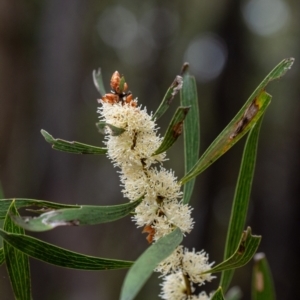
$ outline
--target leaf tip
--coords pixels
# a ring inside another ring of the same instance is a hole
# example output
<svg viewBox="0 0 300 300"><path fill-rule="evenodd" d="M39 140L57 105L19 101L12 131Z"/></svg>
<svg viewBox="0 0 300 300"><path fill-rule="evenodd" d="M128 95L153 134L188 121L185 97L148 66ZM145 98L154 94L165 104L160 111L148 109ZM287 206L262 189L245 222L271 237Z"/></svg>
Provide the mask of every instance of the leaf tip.
<svg viewBox="0 0 300 300"><path fill-rule="evenodd" d="M265 254L261 252L262 253L256 253L253 259L254 259L255 263L257 263L262 260L265 259Z"/></svg>
<svg viewBox="0 0 300 300"><path fill-rule="evenodd" d="M97 77L101 76L101 68L98 68L98 70L93 70L92 74L93 78L94 84L98 90L99 86L97 81Z"/></svg>
<svg viewBox="0 0 300 300"><path fill-rule="evenodd" d="M295 58L291 57L286 59L285 60L286 64L286 68L288 69L292 69L291 68L293 65L295 61Z"/></svg>
<svg viewBox="0 0 300 300"><path fill-rule="evenodd" d="M41 132L41 133L46 141L49 143L53 143L54 139L52 135L51 135L46 131L42 129Z"/></svg>
<svg viewBox="0 0 300 300"><path fill-rule="evenodd" d="M181 72L180 71L181 76L186 75L188 74L189 68L189 63L187 62L185 62L182 67Z"/></svg>
<svg viewBox="0 0 300 300"><path fill-rule="evenodd" d="M283 68L282 73L280 77L285 75L287 71L291 69L294 63L295 59L296 58L291 57L290 58L284 59L283 62Z"/></svg>

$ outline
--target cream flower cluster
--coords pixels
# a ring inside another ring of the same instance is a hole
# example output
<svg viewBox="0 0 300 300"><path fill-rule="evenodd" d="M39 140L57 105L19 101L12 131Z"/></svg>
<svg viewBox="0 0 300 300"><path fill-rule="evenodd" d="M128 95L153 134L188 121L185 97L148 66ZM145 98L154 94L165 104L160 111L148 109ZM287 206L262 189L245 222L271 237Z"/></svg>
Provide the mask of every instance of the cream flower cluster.
<svg viewBox="0 0 300 300"><path fill-rule="evenodd" d="M190 251L182 246L178 246L177 248L168 258L161 262L155 270L162 273L164 277L164 281L162 285L161 299L176 299L180 300L195 299L207 300L211 298L204 292L202 292L198 295L187 296L187 290L186 283L184 279L186 277L189 283L189 288L192 293L195 289L192 283L198 284L199 286L203 285L206 281L210 282L214 278L216 278L209 273L201 274L210 270L213 263L209 264L208 259L208 255L203 251L198 252Z"/></svg>
<svg viewBox="0 0 300 300"><path fill-rule="evenodd" d="M163 168L162 164L165 159L166 153L153 155L162 142L162 138L157 134L157 127L151 116L147 113L146 108L137 107L137 100L132 100L131 92L126 92L127 88L126 82L121 93L119 86L120 79L119 73L115 72L111 81L112 93L106 95L98 102L102 104L98 111L101 121L124 130L121 134L117 135L107 125L105 143L107 147L107 154L119 171L122 184L122 194L132 202L143 197L143 201L136 209L132 218L138 227L144 227L144 232L148 233L147 241L154 242L168 234L178 227L184 235L192 230L194 222L191 216L192 207L182 203L182 193L174 173ZM190 284L189 291L194 292L193 283L201 285L206 281L210 281L214 277L209 274L200 275L211 268L207 255L203 252L188 251L180 245L169 258L160 263L156 270L162 273L163 279L161 299L180 299L178 300L195 299L206 300L210 298L203 292L198 295L188 295L186 285Z"/></svg>
<svg viewBox="0 0 300 300"><path fill-rule="evenodd" d="M187 295L187 292L186 283L183 276L180 272L178 272L169 275L165 277L163 283L161 284L162 288L162 292L159 296L163 299L168 300L208 300L211 298L204 292L199 293L201 294L195 295ZM194 289L191 284L190 289L193 293L195 289Z"/></svg>
<svg viewBox="0 0 300 300"><path fill-rule="evenodd" d="M194 222L191 216L191 207L183 204L181 200L182 194L180 187L173 172L168 171L162 167L158 168L152 166L155 164L164 162L165 154L152 155L160 145L162 140L157 134L157 129L155 124L146 110L128 103L124 103L120 102L112 104L102 101L102 105L99 109L101 116L101 121L119 128L126 129L122 134L115 136L110 133L110 129L108 128L105 142L108 150L108 157L113 161L114 165L120 168L120 174L124 196L134 201L143 196L143 202L135 209L135 213L132 218L138 227L148 226L148 231L154 241L168 234L176 227L180 228L183 234L188 233L192 230Z"/></svg>

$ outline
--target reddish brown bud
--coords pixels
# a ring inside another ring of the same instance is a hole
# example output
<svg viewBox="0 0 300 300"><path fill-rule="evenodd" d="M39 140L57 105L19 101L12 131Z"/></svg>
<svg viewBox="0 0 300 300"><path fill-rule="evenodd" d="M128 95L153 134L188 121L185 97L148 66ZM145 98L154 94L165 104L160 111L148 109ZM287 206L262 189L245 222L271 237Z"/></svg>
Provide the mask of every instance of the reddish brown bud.
<svg viewBox="0 0 300 300"><path fill-rule="evenodd" d="M119 93L120 75L118 71L115 71L112 76L111 78L110 85L112 89L113 90Z"/></svg>
<svg viewBox="0 0 300 300"><path fill-rule="evenodd" d="M119 96L114 94L110 94L112 93L108 94L105 94L102 98L103 101L107 103L114 104L119 102Z"/></svg>
<svg viewBox="0 0 300 300"><path fill-rule="evenodd" d="M148 233L148 236L146 238L149 244L151 244L153 242L153 238L155 234L155 229L150 225L146 225L143 230L142 233Z"/></svg>
<svg viewBox="0 0 300 300"><path fill-rule="evenodd" d="M130 94L126 96L126 100L125 101L126 103L130 103L133 99L132 94Z"/></svg>
<svg viewBox="0 0 300 300"><path fill-rule="evenodd" d="M131 105L132 106L136 108L137 104L133 99L133 97L130 91L127 92L128 88L127 82L123 82L125 81L124 77L120 77L119 71L115 71L112 76L110 81L110 85L112 90L111 93L106 94L102 97L102 101L112 104L112 105L121 102L122 104L126 103ZM120 84L122 85L122 89L120 88Z"/></svg>

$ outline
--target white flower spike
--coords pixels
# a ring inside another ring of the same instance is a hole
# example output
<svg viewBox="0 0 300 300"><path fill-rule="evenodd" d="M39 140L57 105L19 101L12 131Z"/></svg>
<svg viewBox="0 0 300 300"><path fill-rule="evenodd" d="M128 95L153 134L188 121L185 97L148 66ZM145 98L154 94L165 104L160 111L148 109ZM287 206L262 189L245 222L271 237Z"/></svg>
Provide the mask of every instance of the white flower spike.
<svg viewBox="0 0 300 300"><path fill-rule="evenodd" d="M143 201L136 209L132 219L138 227L144 227L143 232L148 233L147 239L149 243L155 242L164 236L170 233L177 227L181 230L184 235L193 229L194 222L191 216L192 209L188 204L183 204L181 188L173 172L163 168L162 164L166 157L166 153L151 156L160 146L162 139L157 133L157 126L145 109L137 105L137 100L133 98L123 77L116 71L111 78L111 93L105 95L99 101L102 105L98 110L101 121L124 130L120 135L113 135L111 131L107 128L105 141L108 156L115 166L119 168L120 177L123 189L121 193L131 201L143 197ZM162 274L163 278L161 298L173 300L188 300L197 299L206 300L210 298L203 292L198 295L194 295L194 284L202 285L206 281L210 281L215 277L210 274L201 275L202 272L209 270L212 266L208 262L208 255L204 252L190 252L180 245L169 257L160 263L156 270ZM181 89L183 83L181 79L177 88Z"/></svg>
<svg viewBox="0 0 300 300"><path fill-rule="evenodd" d="M145 232L151 233L151 238L147 238L150 242L155 241L171 232L175 227L179 227L184 234L191 231L194 223L191 217L191 207L185 205L181 202L182 194L180 187L173 172L168 171L161 167L159 168L153 166L159 162L160 166L165 159L166 153L151 156L160 145L163 139L157 135L157 127L151 116L147 112L146 108L143 109L137 105L137 99L133 100L131 92L127 92L128 85L116 70L111 79L111 84L112 92L103 96L99 102L103 105L99 108L100 120L116 127L124 129L123 133L117 136L112 135L108 128L105 142L108 151L107 154L116 167L120 168L120 175L123 188L123 195L133 201L144 195L143 203L136 208L133 220L139 227L145 226ZM119 87L123 81L123 88Z"/></svg>

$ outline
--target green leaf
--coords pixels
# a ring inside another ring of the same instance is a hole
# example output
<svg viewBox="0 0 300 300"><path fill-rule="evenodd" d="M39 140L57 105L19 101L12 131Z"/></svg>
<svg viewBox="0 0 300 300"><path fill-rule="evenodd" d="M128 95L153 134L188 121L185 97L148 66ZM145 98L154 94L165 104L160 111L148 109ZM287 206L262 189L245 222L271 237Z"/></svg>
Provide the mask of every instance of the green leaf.
<svg viewBox="0 0 300 300"><path fill-rule="evenodd" d="M249 98L241 109L233 119L212 143L190 171L181 179L181 183L184 184L201 173L227 151L239 140L247 133L258 120L264 112L269 104L272 97L264 91L267 84L274 79L278 79L286 73L288 69L290 69L295 59L291 58L284 60L277 66L273 69L256 89Z"/></svg>
<svg viewBox="0 0 300 300"><path fill-rule="evenodd" d="M29 300L31 299L31 290L30 275L29 262L28 257L5 241L4 240L3 246L6 264L7 271L9 275L14 294L16 299ZM18 226L11 220L10 216L17 216L18 212L13 201L9 208L8 213L5 219L4 225L4 229L8 232L17 233L24 236L24 230Z"/></svg>
<svg viewBox="0 0 300 300"><path fill-rule="evenodd" d="M110 129L112 137L113 136L118 136L122 134L125 130L126 129L116 127L116 126L110 124L102 121L96 123L96 127L97 127L99 132L103 134L106 134L105 130L107 126Z"/></svg>
<svg viewBox="0 0 300 300"><path fill-rule="evenodd" d="M104 85L102 75L100 67L97 71L95 69L93 72L93 78L94 84L96 88L102 97L103 96L106 94Z"/></svg>
<svg viewBox="0 0 300 300"><path fill-rule="evenodd" d="M272 275L270 270L269 265L265 256L263 253L257 253L254 258L255 263L253 268L252 287L252 300L272 300L276 299L275 291L274 286Z"/></svg>
<svg viewBox="0 0 300 300"><path fill-rule="evenodd" d="M192 169L181 179L181 183L184 184L197 176L201 173L221 156L225 153L247 133L259 119L265 111L269 104L271 100L271 96L263 91L258 95L242 113L242 115L240 111L208 148L205 152L200 158Z"/></svg>
<svg viewBox="0 0 300 300"><path fill-rule="evenodd" d="M184 125L184 150L185 170L185 174L187 174L197 162L199 156L200 138L200 122L198 105L197 88L196 83L194 77L189 75L187 71L187 65L184 70L183 81L183 87L181 91L181 105L187 106L191 106L190 112L185 120ZM189 203L194 187L195 179L191 179L188 183L184 185L183 196L183 203L185 204Z"/></svg>
<svg viewBox="0 0 300 300"><path fill-rule="evenodd" d="M0 248L0 266L4 263L5 259L4 250L3 248Z"/></svg>
<svg viewBox="0 0 300 300"><path fill-rule="evenodd" d="M31 199L15 198L16 199L13 198L9 199L0 199L0 220L5 218L8 210L12 202L14 201L15 203L16 208L18 209L22 207L31 207L29 206L41 207L41 210L36 210L36 212L46 211L50 208L52 209L73 208L80 208L80 206L76 205L69 205L46 201L40 200Z"/></svg>
<svg viewBox="0 0 300 300"><path fill-rule="evenodd" d="M220 286L215 293L213 295L211 299L212 300L225 300L224 296L223 295L222 289Z"/></svg>
<svg viewBox="0 0 300 300"><path fill-rule="evenodd" d="M85 270L104 270L117 269L128 268L134 263L129 261L116 260L112 259L107 259L85 255L64 249L42 241L32 237L18 234L11 234L4 231L0 229L0 234L7 243L23 252L25 254L32 257L42 261L62 267L74 269Z"/></svg>
<svg viewBox="0 0 300 300"><path fill-rule="evenodd" d="M169 107L172 101L176 95L182 87L182 77L180 76L176 76L173 82L167 91L160 105L157 110L154 114L152 118L152 120L158 120L166 111Z"/></svg>
<svg viewBox="0 0 300 300"><path fill-rule="evenodd" d="M245 145L238 178L235 192L229 224L224 254L224 260L230 257L238 246L240 237L246 222L248 208L254 174L256 160L258 140L262 121L262 117L255 126L251 130L249 134ZM228 288L235 270L229 270L222 273L220 284L225 292Z"/></svg>
<svg viewBox="0 0 300 300"><path fill-rule="evenodd" d="M59 226L68 226L91 225L110 222L117 220L126 216L132 212L134 208L138 206L142 202L143 196L141 198L135 201L119 205L107 206L94 206L84 205L77 208L71 208L55 210L47 212L42 214L38 217L13 217L14 222L20 226L27 230L34 231L47 231Z"/></svg>
<svg viewBox="0 0 300 300"><path fill-rule="evenodd" d="M106 154L107 150L106 148L103 148L90 145L81 143L74 141L71 142L60 139L56 139L51 135L47 132L45 130L41 130L41 132L47 142L51 144L53 149L54 149L65 152L77 154Z"/></svg>
<svg viewBox="0 0 300 300"><path fill-rule="evenodd" d="M249 226L246 231L244 231L240 240L238 247L232 256L208 271L207 271L202 274L209 273L215 273L220 272L226 270L235 269L243 266L249 262L254 255L259 245L261 240L261 236L259 236L251 235L251 229Z"/></svg>
<svg viewBox="0 0 300 300"><path fill-rule="evenodd" d="M176 248L181 242L183 238L182 234L179 228L178 228L166 236L160 238L157 242L153 244L139 257L131 268L128 272L122 287L120 300L129 300L134 298L140 290L144 284L150 276L159 263L173 253Z"/></svg>
<svg viewBox="0 0 300 300"><path fill-rule="evenodd" d="M181 134L182 132L183 122L186 117L186 116L189 111L190 107L178 107L169 125L162 142L158 149L151 155L153 156L159 154L166 151L167 150L172 146Z"/></svg>

